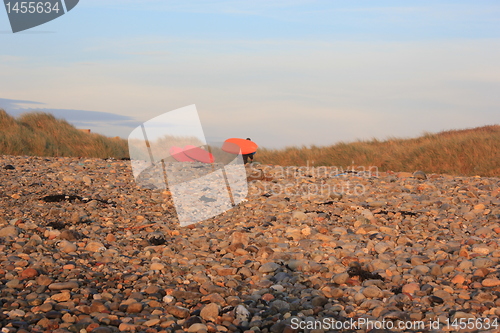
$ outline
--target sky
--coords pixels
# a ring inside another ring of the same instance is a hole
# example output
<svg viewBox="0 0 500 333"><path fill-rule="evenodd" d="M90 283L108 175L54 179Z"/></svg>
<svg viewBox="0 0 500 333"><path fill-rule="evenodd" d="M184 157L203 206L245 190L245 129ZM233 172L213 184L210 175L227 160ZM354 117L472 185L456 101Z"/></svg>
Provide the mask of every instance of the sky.
<svg viewBox="0 0 500 333"><path fill-rule="evenodd" d="M470 1L354 1L258 0L250 1L82 0L73 10L46 24L18 33L12 33L6 12L0 7L0 107L14 115L33 110L49 112L74 124L108 136L128 137L135 127L166 112L195 104L208 141L221 141L230 137L249 137L261 146L275 148L297 145L324 145L376 138L380 140L396 137L415 137L427 132L467 128L500 123L500 2L480 0Z"/></svg>

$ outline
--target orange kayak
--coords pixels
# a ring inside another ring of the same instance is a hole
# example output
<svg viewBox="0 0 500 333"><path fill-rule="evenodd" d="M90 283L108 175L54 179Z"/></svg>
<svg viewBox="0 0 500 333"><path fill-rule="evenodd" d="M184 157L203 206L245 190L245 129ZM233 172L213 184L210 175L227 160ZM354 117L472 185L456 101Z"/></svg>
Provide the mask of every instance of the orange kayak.
<svg viewBox="0 0 500 333"><path fill-rule="evenodd" d="M251 154L256 152L258 148L258 145L254 142L249 140L238 138L232 138L225 140L225 141L222 147L222 150L229 153L236 154Z"/></svg>

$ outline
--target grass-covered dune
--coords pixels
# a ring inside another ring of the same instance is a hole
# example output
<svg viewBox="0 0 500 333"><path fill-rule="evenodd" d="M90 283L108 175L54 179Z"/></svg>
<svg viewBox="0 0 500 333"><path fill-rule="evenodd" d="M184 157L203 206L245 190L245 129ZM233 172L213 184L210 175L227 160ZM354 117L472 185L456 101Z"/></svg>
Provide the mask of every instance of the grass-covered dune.
<svg viewBox="0 0 500 333"><path fill-rule="evenodd" d="M315 146L291 147L280 149L259 148L255 160L265 164L288 166L294 165L299 166L336 166L344 169L353 167L376 168L380 171L409 171L422 170L428 173L440 173L469 176L500 176L500 124L469 129L447 131L435 134L426 134L420 137L411 139L391 138L382 141L375 139L369 141L343 142L324 147ZM77 129L65 121L45 113L26 113L15 119L0 108L0 155L55 156L75 157L122 158L129 157L127 141L123 139L106 137L98 134L86 133Z"/></svg>
<svg viewBox="0 0 500 333"><path fill-rule="evenodd" d="M44 113L29 113L21 115L18 119L14 118L0 108L0 155L52 156L79 157L90 157L105 158L112 157L119 158L128 157L128 150L126 140L115 138L109 138L102 135L90 133L86 133L77 129L64 120L57 119L52 115Z"/></svg>
<svg viewBox="0 0 500 333"><path fill-rule="evenodd" d="M426 134L420 137L411 139L391 138L384 141L377 140L340 143L325 147L290 147L283 149L260 149L256 155L256 159L266 164L289 165L307 165L321 166L325 165L343 167L364 166L367 170L369 166L376 166L379 171L409 171L422 170L429 173L442 173L454 175L483 176L500 176L500 124L469 129L447 131L434 134Z"/></svg>

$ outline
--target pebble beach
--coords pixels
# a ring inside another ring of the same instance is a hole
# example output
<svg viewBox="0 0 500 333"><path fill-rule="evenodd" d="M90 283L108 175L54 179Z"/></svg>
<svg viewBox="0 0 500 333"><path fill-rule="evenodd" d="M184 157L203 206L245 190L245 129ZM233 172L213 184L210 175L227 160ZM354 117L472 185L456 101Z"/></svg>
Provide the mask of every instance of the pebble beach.
<svg viewBox="0 0 500 333"><path fill-rule="evenodd" d="M248 167L249 193L246 201L220 215L186 227L180 227L170 191L139 188L133 178L130 161L80 158L0 156L0 332L73 332L77 333L148 332L263 332L500 332L500 177L468 177L410 172L337 172L330 168L318 170L262 165Z"/></svg>

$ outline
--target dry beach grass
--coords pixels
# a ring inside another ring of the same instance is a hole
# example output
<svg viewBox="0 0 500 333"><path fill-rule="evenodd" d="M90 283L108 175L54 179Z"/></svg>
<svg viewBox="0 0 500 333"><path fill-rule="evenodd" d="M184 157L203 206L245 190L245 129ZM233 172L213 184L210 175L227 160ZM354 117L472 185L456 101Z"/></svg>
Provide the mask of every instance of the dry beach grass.
<svg viewBox="0 0 500 333"><path fill-rule="evenodd" d="M326 165L342 166L346 168L353 166L376 166L382 171L406 171L425 170L426 172L473 176L477 175L486 176L500 176L500 125L492 125L471 129L447 131L435 134L429 133L417 138L410 139L392 138L382 141L375 139L368 141L360 141L348 143L340 143L326 147L292 147L277 150L267 149L259 149L258 158L266 163L281 165L304 165L313 163L317 166Z"/></svg>
<svg viewBox="0 0 500 333"><path fill-rule="evenodd" d="M426 134L420 137L411 139L393 138L385 140L358 141L349 143L339 143L331 146L291 147L276 150L260 147L255 160L266 164L272 164L284 166L337 166L345 169L360 166L373 166L382 171L408 171L423 170L429 173L442 173L465 176L500 176L500 125L492 125L472 129L449 131L433 134ZM101 135L83 133L63 120L56 119L52 115L40 113L25 114L18 119L13 118L0 108L0 154L10 155L85 157L113 158L120 159L128 156L127 140L117 138L108 138Z"/></svg>
<svg viewBox="0 0 500 333"><path fill-rule="evenodd" d="M128 156L128 148L125 140L110 138L98 134L81 132L64 120L57 119L52 115L44 113L27 113L16 119L7 114L4 110L0 109L0 154L5 155L55 156L80 156L106 158L111 157L120 158Z"/></svg>

